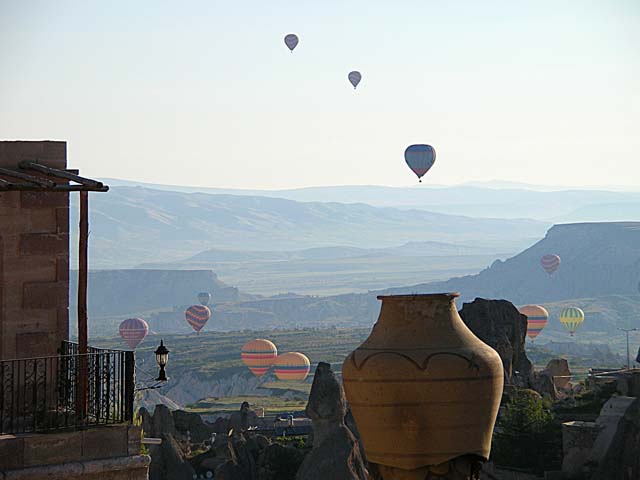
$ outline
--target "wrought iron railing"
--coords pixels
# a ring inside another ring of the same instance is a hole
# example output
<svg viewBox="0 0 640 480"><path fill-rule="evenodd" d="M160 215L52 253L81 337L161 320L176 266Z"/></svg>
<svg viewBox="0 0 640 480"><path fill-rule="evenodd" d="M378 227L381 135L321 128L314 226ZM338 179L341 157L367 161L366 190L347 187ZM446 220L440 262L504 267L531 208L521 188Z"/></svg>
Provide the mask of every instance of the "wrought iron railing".
<svg viewBox="0 0 640 480"><path fill-rule="evenodd" d="M79 354L77 344L64 341L57 356L4 360L0 361L0 434L69 429L81 426L130 422L133 416L135 358L133 352L101 349L90 347L86 354Z"/></svg>

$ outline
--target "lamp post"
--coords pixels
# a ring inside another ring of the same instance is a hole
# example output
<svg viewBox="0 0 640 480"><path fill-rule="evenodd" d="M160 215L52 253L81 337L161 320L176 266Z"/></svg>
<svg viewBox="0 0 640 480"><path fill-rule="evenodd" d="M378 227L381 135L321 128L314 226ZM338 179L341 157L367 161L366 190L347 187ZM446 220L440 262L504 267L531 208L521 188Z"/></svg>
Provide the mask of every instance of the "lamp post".
<svg viewBox="0 0 640 480"><path fill-rule="evenodd" d="M156 381L165 382L168 380L165 371L165 367L168 362L168 357L170 352L164 345L162 339L160 345L155 351L155 355L157 364L160 368L159 375Z"/></svg>
<svg viewBox="0 0 640 480"><path fill-rule="evenodd" d="M637 328L627 329L621 328L617 329L626 333L626 339L627 359L627 370L631 369L630 368L630 361L629 340L629 332L635 331L639 330Z"/></svg>

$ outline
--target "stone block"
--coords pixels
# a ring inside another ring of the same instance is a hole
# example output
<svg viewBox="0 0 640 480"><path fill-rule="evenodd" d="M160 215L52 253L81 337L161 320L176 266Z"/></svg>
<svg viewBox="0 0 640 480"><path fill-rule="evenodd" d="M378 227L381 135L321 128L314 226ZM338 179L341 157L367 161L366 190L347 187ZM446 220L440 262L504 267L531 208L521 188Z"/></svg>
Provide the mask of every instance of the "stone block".
<svg viewBox="0 0 640 480"><path fill-rule="evenodd" d="M24 448L22 439L13 435L4 435L0 437L0 473L2 470L19 469L23 467L23 449Z"/></svg>
<svg viewBox="0 0 640 480"><path fill-rule="evenodd" d="M83 432L69 432L67 433L59 433L47 435L34 435L24 438L24 466L26 467L57 464L81 461L82 453L82 440Z"/></svg>
<svg viewBox="0 0 640 480"><path fill-rule="evenodd" d="M38 209L30 211L28 215L30 222L30 227L28 231L30 233L49 233L54 234L58 233L57 226L56 209ZM25 215L24 209L22 214Z"/></svg>
<svg viewBox="0 0 640 480"><path fill-rule="evenodd" d="M140 453L142 437L142 427L140 426L130 425L128 428L128 455L137 455Z"/></svg>
<svg viewBox="0 0 640 480"><path fill-rule="evenodd" d="M82 443L82 459L89 460L128 456L128 434L126 425L111 426L90 428L82 432L83 436Z"/></svg>
<svg viewBox="0 0 640 480"><path fill-rule="evenodd" d="M15 234L21 234L28 231L30 227L30 220L28 215L22 215L19 213L14 214L10 212L5 214L0 211L0 225L2 228L3 235Z"/></svg>
<svg viewBox="0 0 640 480"><path fill-rule="evenodd" d="M0 167L14 168L18 166L19 162L23 160L32 160L54 168L58 168L62 169L66 168L66 142L62 141L0 141Z"/></svg>
<svg viewBox="0 0 640 480"><path fill-rule="evenodd" d="M56 209L56 215L57 233L69 233L69 207L61 207Z"/></svg>
<svg viewBox="0 0 640 480"><path fill-rule="evenodd" d="M4 281L8 283L13 282L19 283L32 282L53 282L57 280L56 259L52 257L34 256L15 256L6 258Z"/></svg>
<svg viewBox="0 0 640 480"><path fill-rule="evenodd" d="M20 196L19 192L0 192L0 215L4 215L13 214L20 208ZM10 181L7 177L6 180Z"/></svg>
<svg viewBox="0 0 640 480"><path fill-rule="evenodd" d="M56 260L56 281L62 281L69 282L69 258L65 256L66 257L58 257Z"/></svg>
<svg viewBox="0 0 640 480"><path fill-rule="evenodd" d="M56 312L53 310L34 310L29 312L16 312L12 314L12 318L6 323L14 325L16 333L55 333L57 325Z"/></svg>
<svg viewBox="0 0 640 480"><path fill-rule="evenodd" d="M30 282L24 284L23 291L23 307L26 309L47 309L51 308L54 309L64 307L68 307L68 282Z"/></svg>
<svg viewBox="0 0 640 480"><path fill-rule="evenodd" d="M51 256L68 254L69 248L69 234L26 233L21 235L20 240L20 255L44 255Z"/></svg>
<svg viewBox="0 0 640 480"><path fill-rule="evenodd" d="M57 326L56 331L59 337L60 341L68 339L69 323L69 308L58 308L56 311Z"/></svg>
<svg viewBox="0 0 640 480"><path fill-rule="evenodd" d="M69 203L69 196L68 192L35 192L23 191L21 194L21 209L34 209L49 208L68 207Z"/></svg>
<svg viewBox="0 0 640 480"><path fill-rule="evenodd" d="M18 352L18 358L28 358L55 355L57 350L57 343L50 333L39 332L37 333L21 333L16 335L16 352Z"/></svg>

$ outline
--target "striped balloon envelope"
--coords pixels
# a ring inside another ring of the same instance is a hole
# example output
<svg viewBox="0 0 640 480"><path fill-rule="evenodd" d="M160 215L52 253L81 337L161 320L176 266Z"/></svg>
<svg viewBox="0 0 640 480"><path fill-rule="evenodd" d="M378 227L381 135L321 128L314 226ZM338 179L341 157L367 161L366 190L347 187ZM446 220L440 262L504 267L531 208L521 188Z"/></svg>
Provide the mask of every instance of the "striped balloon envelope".
<svg viewBox="0 0 640 480"><path fill-rule="evenodd" d="M288 352L277 357L275 364L275 375L279 380L290 381L301 381L305 380L310 370L310 362L307 356L298 352Z"/></svg>
<svg viewBox="0 0 640 480"><path fill-rule="evenodd" d="M534 340L544 328L547 324L549 315L547 310L541 306L537 305L526 305L518 309L520 313L527 316L527 336L532 340Z"/></svg>
<svg viewBox="0 0 640 480"><path fill-rule="evenodd" d="M435 162L436 156L436 152L432 146L423 144L417 144L415 145L411 145L406 149L404 154L406 163L409 167L418 177L421 183L421 177L428 172Z"/></svg>
<svg viewBox="0 0 640 480"><path fill-rule="evenodd" d="M560 317L560 321L565 327L572 337L576 331L579 327L584 321L585 315L583 311L579 308L575 307L569 307L564 309L561 313Z"/></svg>
<svg viewBox="0 0 640 480"><path fill-rule="evenodd" d="M541 265L546 272L551 275L557 270L561 262L561 258L557 255L551 254L547 254L542 256L540 260Z"/></svg>
<svg viewBox="0 0 640 480"><path fill-rule="evenodd" d="M242 349L241 356L243 362L253 374L259 377L263 376L274 363L277 357L277 348L274 343L266 339L255 339L245 344Z"/></svg>
<svg viewBox="0 0 640 480"><path fill-rule="evenodd" d="M149 331L149 327L146 321L140 318L129 318L120 323L119 329L119 333L131 349L135 349L147 335Z"/></svg>
<svg viewBox="0 0 640 480"><path fill-rule="evenodd" d="M203 305L191 305L185 312L185 316L186 320L192 327L196 332L200 331L211 317L211 311L207 306Z"/></svg>

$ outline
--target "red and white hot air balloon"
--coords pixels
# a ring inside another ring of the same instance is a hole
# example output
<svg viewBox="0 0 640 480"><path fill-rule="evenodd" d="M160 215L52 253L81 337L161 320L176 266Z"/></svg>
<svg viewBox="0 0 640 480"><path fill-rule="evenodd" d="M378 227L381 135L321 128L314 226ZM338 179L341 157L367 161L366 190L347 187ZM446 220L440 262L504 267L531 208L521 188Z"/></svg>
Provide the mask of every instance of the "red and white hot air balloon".
<svg viewBox="0 0 640 480"><path fill-rule="evenodd" d="M119 329L119 333L131 349L135 349L147 335L149 331L149 326L146 321L140 318L129 318L120 323Z"/></svg>

